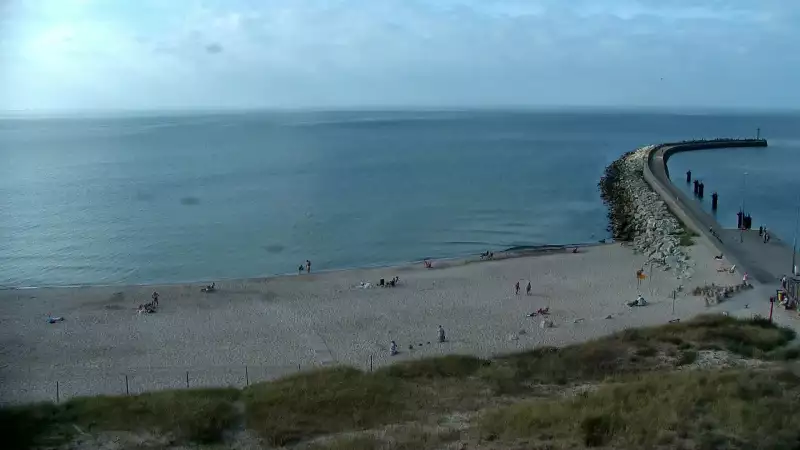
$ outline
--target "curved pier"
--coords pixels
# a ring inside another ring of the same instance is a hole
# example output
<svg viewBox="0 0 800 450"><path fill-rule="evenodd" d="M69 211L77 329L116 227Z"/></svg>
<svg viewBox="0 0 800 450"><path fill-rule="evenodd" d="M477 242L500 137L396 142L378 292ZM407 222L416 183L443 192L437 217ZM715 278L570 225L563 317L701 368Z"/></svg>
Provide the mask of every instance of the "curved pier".
<svg viewBox="0 0 800 450"><path fill-rule="evenodd" d="M734 264L746 271L754 279L760 283L766 284L775 282L780 275L788 272L792 251L777 240L773 243L765 246L758 244L758 239L753 239L752 235L753 231L746 232L747 236L743 243L739 243L739 232L732 233L723 229L713 216L704 210L701 205L689 198L670 181L667 161L671 155L679 152L716 149L750 147L767 147L768 143L765 139L718 139L660 144L650 151L643 172L645 180L664 201L671 212L689 228L706 238ZM780 260L787 259L786 267L781 271L782 264L775 264L776 259Z"/></svg>

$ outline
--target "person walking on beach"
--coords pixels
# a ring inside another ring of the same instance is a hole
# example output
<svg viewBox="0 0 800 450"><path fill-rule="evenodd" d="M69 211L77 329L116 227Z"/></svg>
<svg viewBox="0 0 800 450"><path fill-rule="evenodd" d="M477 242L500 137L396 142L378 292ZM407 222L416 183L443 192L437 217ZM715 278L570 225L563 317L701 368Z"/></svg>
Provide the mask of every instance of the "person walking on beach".
<svg viewBox="0 0 800 450"><path fill-rule="evenodd" d="M306 270L310 275L311 269L311 264L310 260L306 260Z"/></svg>
<svg viewBox="0 0 800 450"><path fill-rule="evenodd" d="M532 282L528 281L526 289L526 295L530 296L531 294L531 290L532 288L531 283Z"/></svg>
<svg viewBox="0 0 800 450"><path fill-rule="evenodd" d="M439 325L438 328L437 332L438 334L438 341L441 343L445 342L446 338L445 333L445 331L441 325Z"/></svg>
<svg viewBox="0 0 800 450"><path fill-rule="evenodd" d="M153 305L157 307L159 302L158 299L159 299L159 295L157 291L154 291L152 295Z"/></svg>
<svg viewBox="0 0 800 450"><path fill-rule="evenodd" d="M520 284L518 280L515 285L515 291L516 295L519 295L520 291Z"/></svg>

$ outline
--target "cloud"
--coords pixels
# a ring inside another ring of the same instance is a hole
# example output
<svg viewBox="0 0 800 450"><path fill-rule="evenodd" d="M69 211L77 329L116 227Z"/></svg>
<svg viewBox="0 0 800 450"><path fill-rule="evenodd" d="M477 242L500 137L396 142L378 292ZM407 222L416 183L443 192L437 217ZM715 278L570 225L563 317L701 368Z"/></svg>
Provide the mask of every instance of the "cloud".
<svg viewBox="0 0 800 450"><path fill-rule="evenodd" d="M223 48L220 44L216 43L212 43L205 46L205 48L206 52L210 54L217 54L222 52Z"/></svg>
<svg viewBox="0 0 800 450"><path fill-rule="evenodd" d="M800 58L793 47L800 41L800 4L776 0L745 1L633 0L479 0L271 0L156 1L44 0L6 4L0 13L11 26L0 26L0 82L0 108L47 108L277 107L385 105L416 106L546 105L795 106L800 98L789 77L800 69Z"/></svg>

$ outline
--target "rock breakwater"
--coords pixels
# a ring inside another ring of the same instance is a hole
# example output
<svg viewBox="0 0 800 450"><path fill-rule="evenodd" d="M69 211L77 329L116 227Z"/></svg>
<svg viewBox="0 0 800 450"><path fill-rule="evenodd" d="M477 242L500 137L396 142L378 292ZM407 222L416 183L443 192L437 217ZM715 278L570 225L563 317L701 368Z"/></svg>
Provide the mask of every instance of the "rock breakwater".
<svg viewBox="0 0 800 450"><path fill-rule="evenodd" d="M685 228L670 212L665 204L644 179L643 171L649 154L656 146L651 145L626 153L608 166L598 185L603 199L609 209L609 230L616 241L630 242L634 250L647 256L649 264L667 270L672 270L678 279L690 278L694 271L694 266L683 246L691 243L691 235Z"/></svg>

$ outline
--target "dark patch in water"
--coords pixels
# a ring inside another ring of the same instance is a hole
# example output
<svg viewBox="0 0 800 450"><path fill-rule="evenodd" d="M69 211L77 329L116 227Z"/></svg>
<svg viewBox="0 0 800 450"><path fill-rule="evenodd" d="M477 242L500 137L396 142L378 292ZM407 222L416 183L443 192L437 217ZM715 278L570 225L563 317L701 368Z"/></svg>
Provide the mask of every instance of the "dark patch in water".
<svg viewBox="0 0 800 450"><path fill-rule="evenodd" d="M180 203L184 205L196 205L200 203L199 199L195 197L184 197L180 199Z"/></svg>
<svg viewBox="0 0 800 450"><path fill-rule="evenodd" d="M277 245L270 245L263 247L270 253L281 253L285 248L284 246L275 244Z"/></svg>

